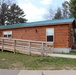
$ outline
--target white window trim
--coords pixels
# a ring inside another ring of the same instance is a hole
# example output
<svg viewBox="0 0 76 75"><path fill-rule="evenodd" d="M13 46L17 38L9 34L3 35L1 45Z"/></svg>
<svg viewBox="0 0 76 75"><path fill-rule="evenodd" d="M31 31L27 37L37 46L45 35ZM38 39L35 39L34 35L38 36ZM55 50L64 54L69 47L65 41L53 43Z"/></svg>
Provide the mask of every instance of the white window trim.
<svg viewBox="0 0 76 75"><path fill-rule="evenodd" d="M3 38L5 34L6 36L7 34L7 37L6 38L11 38L12 37L12 31L4 31L3 34ZM8 37L9 34L10 36L11 34L11 37Z"/></svg>
<svg viewBox="0 0 76 75"><path fill-rule="evenodd" d="M54 28L46 28L46 42L50 42L51 41L47 41L47 29L53 29L54 30ZM54 37L54 32L53 33L53 41L50 43L54 43L54 39L55 35Z"/></svg>

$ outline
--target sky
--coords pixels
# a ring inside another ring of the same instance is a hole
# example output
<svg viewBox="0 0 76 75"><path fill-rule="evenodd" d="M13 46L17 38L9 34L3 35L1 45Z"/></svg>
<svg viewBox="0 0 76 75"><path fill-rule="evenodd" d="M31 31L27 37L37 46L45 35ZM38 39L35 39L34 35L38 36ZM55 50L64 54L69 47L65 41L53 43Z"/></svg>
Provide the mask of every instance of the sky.
<svg viewBox="0 0 76 75"><path fill-rule="evenodd" d="M65 1L70 1L68 0L17 0L17 2L21 9L23 9L24 13L26 14L25 18L29 20L27 21L30 22L41 21L45 20L44 15L44 14L48 13L49 9L51 8L55 10L57 7L61 7L62 3Z"/></svg>

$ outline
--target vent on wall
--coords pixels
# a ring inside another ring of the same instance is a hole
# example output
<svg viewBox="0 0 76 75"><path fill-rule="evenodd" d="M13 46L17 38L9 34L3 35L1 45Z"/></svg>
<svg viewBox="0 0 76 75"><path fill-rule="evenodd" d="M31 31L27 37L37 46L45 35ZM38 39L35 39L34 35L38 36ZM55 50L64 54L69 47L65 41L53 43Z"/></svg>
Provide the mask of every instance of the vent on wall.
<svg viewBox="0 0 76 75"><path fill-rule="evenodd" d="M0 32L1 35L3 33L1 32Z"/></svg>
<svg viewBox="0 0 76 75"><path fill-rule="evenodd" d="M36 28L35 30L36 34L38 31Z"/></svg>

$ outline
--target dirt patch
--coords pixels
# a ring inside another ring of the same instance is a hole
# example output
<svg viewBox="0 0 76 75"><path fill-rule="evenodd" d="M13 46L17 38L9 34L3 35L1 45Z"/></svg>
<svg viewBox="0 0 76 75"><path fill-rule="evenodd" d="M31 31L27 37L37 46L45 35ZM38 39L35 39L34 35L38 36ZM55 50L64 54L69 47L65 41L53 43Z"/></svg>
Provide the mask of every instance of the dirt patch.
<svg viewBox="0 0 76 75"><path fill-rule="evenodd" d="M19 62L15 63L14 63L10 66L12 66L12 69L24 69L26 67L23 67L23 63Z"/></svg>

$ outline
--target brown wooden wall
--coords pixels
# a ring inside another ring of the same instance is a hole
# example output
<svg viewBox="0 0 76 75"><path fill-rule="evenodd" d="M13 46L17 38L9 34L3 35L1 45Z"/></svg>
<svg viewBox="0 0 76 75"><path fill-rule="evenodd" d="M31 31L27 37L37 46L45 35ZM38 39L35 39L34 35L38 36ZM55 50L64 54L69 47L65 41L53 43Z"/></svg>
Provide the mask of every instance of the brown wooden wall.
<svg viewBox="0 0 76 75"><path fill-rule="evenodd" d="M24 26L24 28L12 29L1 30L0 32L2 32L2 34L0 36L3 37L3 31L12 31L13 35L12 34L12 38L22 39L29 40L42 41L46 41L46 28L54 28L54 47L57 48L67 48L68 45L70 48L70 42L71 44L70 39L70 30L69 25L52 25L50 26L46 26L36 27L32 27L28 28L30 27L25 28ZM37 32L36 33L36 31L37 31Z"/></svg>

